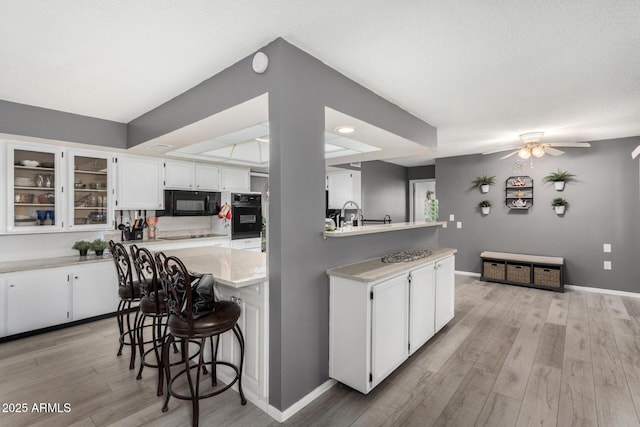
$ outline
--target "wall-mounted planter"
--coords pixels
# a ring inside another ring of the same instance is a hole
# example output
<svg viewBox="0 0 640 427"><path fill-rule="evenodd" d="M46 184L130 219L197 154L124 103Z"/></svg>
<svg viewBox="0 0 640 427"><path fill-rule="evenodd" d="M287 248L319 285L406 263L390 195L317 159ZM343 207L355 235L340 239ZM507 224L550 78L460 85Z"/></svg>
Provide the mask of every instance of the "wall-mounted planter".
<svg viewBox="0 0 640 427"><path fill-rule="evenodd" d="M551 205L554 209L556 214L560 216L564 215L568 201L565 199L560 197L558 198L554 198L551 203Z"/></svg>
<svg viewBox="0 0 640 427"><path fill-rule="evenodd" d="M481 207L482 215L489 215L490 211L490 207Z"/></svg>
<svg viewBox="0 0 640 427"><path fill-rule="evenodd" d="M576 175L570 173L559 169L555 172L553 172L543 178L544 182L553 182L556 191L564 191L565 183L568 182L573 181Z"/></svg>
<svg viewBox="0 0 640 427"><path fill-rule="evenodd" d="M566 207L567 206L555 206L554 209L556 214L559 215L564 215Z"/></svg>
<svg viewBox="0 0 640 427"><path fill-rule="evenodd" d="M481 193L488 193L490 188L490 186L488 185L481 185L480 187Z"/></svg>
<svg viewBox="0 0 640 427"><path fill-rule="evenodd" d="M479 188L482 194L483 193L488 193L491 185L495 183L495 176L490 176L485 175L478 177L473 181L472 182L472 187L475 188Z"/></svg>
<svg viewBox="0 0 640 427"><path fill-rule="evenodd" d="M555 190L558 191L563 191L565 186L565 181L555 181L554 184Z"/></svg>

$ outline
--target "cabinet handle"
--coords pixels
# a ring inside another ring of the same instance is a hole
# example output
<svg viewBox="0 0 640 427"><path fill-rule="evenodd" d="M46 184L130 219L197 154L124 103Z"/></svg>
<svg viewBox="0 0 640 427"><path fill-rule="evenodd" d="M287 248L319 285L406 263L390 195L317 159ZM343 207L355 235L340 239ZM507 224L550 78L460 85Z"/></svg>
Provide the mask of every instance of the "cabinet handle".
<svg viewBox="0 0 640 427"><path fill-rule="evenodd" d="M74 280L78 280L79 278L76 274L74 277Z"/></svg>

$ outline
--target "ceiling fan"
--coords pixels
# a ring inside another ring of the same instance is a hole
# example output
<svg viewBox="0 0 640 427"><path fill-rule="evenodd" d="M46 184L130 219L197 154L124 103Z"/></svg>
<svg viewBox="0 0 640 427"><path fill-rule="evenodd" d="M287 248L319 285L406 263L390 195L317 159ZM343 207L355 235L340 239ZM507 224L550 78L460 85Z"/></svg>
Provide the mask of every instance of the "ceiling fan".
<svg viewBox="0 0 640 427"><path fill-rule="evenodd" d="M513 150L512 152L500 158L501 159L506 159L516 154L523 159L528 159L532 156L539 158L547 154L554 156L558 156L564 154L564 152L553 147L590 147L590 143L573 142L561 143L542 143L540 142L544 135L544 132L530 132L519 135L519 137L523 145L519 147L509 147L482 153L485 155L504 151Z"/></svg>

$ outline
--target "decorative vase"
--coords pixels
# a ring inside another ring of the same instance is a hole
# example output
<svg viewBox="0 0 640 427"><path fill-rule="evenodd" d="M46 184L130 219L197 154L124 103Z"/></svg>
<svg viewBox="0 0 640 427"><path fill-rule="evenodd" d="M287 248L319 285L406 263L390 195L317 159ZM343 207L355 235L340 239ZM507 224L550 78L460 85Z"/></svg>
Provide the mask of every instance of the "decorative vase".
<svg viewBox="0 0 640 427"><path fill-rule="evenodd" d="M86 257L88 252L88 249L81 249L80 251L79 249L80 257Z"/></svg>
<svg viewBox="0 0 640 427"><path fill-rule="evenodd" d="M555 212L558 215L564 215L566 206L554 206Z"/></svg>
<svg viewBox="0 0 640 427"><path fill-rule="evenodd" d="M488 193L489 191L490 186L488 185L481 185L480 187L481 193Z"/></svg>
<svg viewBox="0 0 640 427"><path fill-rule="evenodd" d="M481 207L482 213L484 215L488 215L490 212L490 207Z"/></svg>
<svg viewBox="0 0 640 427"><path fill-rule="evenodd" d="M556 191L563 191L565 185L565 181L554 181L554 184Z"/></svg>

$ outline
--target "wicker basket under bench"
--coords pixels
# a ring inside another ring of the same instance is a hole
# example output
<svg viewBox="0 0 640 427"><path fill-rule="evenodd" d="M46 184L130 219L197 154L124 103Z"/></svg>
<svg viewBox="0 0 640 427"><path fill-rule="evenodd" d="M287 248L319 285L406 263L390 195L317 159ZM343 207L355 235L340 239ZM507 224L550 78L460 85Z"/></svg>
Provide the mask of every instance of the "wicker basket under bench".
<svg viewBox="0 0 640 427"><path fill-rule="evenodd" d="M482 261L482 270L481 279L487 281L491 281L551 290L559 292L564 292L564 284L563 280L564 272L564 259L561 257L554 257L485 251L480 254Z"/></svg>

